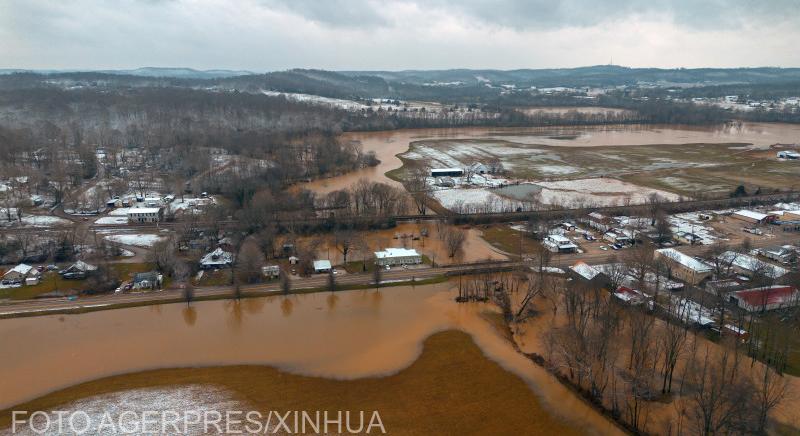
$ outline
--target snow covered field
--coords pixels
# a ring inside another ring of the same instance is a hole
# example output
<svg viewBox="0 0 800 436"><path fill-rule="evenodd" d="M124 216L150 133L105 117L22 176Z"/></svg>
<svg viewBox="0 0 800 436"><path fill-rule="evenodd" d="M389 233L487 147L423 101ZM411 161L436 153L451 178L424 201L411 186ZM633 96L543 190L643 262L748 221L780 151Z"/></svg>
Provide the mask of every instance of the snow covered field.
<svg viewBox="0 0 800 436"><path fill-rule="evenodd" d="M110 214L111 216L104 217L97 219L94 223L98 225L112 225L127 224L128 220L127 215L117 216Z"/></svg>
<svg viewBox="0 0 800 436"><path fill-rule="evenodd" d="M28 215L22 217L22 223L27 226L38 227L49 227L54 226L67 225L71 223L70 221L59 217L52 216Z"/></svg>
<svg viewBox="0 0 800 436"><path fill-rule="evenodd" d="M147 248L152 247L155 243L165 239L161 236L152 234L115 234L106 236L105 239L114 242L125 245L130 245L138 247Z"/></svg>

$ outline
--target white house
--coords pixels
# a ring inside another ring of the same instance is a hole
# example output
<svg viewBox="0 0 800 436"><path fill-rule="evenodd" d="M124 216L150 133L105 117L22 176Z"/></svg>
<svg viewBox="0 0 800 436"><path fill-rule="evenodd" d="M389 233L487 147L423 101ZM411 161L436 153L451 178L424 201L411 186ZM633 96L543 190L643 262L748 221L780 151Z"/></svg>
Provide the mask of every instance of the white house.
<svg viewBox="0 0 800 436"><path fill-rule="evenodd" d="M375 264L383 266L405 265L422 264L422 257L415 249L397 248L387 248L383 251L375 252Z"/></svg>
<svg viewBox="0 0 800 436"><path fill-rule="evenodd" d="M141 208L131 208L127 214L129 222L134 223L154 223L160 221L163 216L163 209L160 207L145 207Z"/></svg>
<svg viewBox="0 0 800 436"><path fill-rule="evenodd" d="M234 260L234 254L223 250L222 248L218 248L207 254L201 258L200 263L202 269L208 269L223 268L231 266Z"/></svg>
<svg viewBox="0 0 800 436"><path fill-rule="evenodd" d="M545 236L542 244L552 252L569 253L576 252L579 247L575 244L568 238L562 235L554 234L549 234Z"/></svg>
<svg viewBox="0 0 800 436"><path fill-rule="evenodd" d="M315 273L326 273L331 271L332 267L330 260L314 260L313 265Z"/></svg>

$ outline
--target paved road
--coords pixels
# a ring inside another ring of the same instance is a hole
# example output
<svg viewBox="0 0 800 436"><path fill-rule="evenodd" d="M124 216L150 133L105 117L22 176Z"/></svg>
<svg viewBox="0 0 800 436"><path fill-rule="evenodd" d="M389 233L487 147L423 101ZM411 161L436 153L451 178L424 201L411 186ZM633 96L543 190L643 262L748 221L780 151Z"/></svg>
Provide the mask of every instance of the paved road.
<svg viewBox="0 0 800 436"><path fill-rule="evenodd" d="M64 311L97 308L110 305L176 301L182 299L182 290L165 290L156 292L130 293L82 297L72 302L65 298L12 301L0 305L0 318L22 315L56 313ZM496 261L494 262L483 262L465 265L441 266L433 268L407 269L393 269L382 273L381 283L432 279L446 274L463 273L472 273L488 267L495 268L512 268L525 265L521 262L511 261ZM590 264L608 263L615 254L621 256L624 251L587 254L554 255L550 266L565 268L580 260ZM328 279L327 275L316 275L308 278L297 278L292 280L292 290L318 289L327 287ZM794 233L776 233L776 237L767 239L752 241L753 248L787 244L799 244L800 236ZM372 273L357 273L337 275L336 282L339 286L370 285L374 283ZM231 286L197 287L194 294L198 297L214 297L232 295ZM279 283L257 285L242 286L243 291L267 295L281 293ZM694 256L702 255L708 250L709 246L698 245L678 247L681 252Z"/></svg>

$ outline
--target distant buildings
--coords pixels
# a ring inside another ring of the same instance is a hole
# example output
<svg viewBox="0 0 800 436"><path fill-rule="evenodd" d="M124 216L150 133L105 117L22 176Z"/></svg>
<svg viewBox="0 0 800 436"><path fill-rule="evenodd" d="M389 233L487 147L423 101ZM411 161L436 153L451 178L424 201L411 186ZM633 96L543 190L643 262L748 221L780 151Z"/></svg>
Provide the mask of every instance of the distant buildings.
<svg viewBox="0 0 800 436"><path fill-rule="evenodd" d="M40 273L37 269L32 266L25 264L19 264L7 271L2 278L2 284L7 285L22 285L20 284L33 285L38 284Z"/></svg>
<svg viewBox="0 0 800 436"><path fill-rule="evenodd" d="M739 253L732 251L726 251L719 256L719 260L726 264L729 264L734 271L739 274L745 275L752 278L758 276L776 279L788 273L788 270L776 265L766 262L747 254Z"/></svg>

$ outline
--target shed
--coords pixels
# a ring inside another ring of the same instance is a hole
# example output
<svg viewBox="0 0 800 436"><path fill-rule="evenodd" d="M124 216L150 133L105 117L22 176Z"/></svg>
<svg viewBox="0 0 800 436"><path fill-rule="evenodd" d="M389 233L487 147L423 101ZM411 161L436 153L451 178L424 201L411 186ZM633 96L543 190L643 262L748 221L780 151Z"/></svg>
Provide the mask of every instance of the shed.
<svg viewBox="0 0 800 436"><path fill-rule="evenodd" d="M332 267L330 260L316 260L313 262L314 272L317 273L326 273L331 271Z"/></svg>

